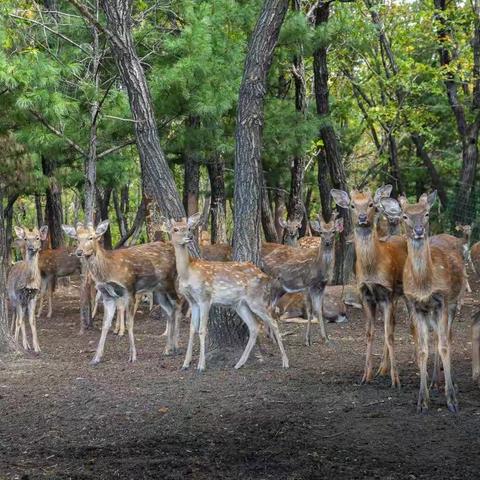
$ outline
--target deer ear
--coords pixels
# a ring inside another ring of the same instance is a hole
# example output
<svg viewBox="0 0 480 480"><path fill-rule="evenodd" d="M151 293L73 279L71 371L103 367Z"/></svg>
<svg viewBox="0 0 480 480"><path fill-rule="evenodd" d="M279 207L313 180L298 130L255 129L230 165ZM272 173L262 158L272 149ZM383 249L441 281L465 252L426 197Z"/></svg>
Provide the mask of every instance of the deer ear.
<svg viewBox="0 0 480 480"><path fill-rule="evenodd" d="M47 239L48 233L48 227L47 225L43 225L40 229L39 231L40 235L40 239L43 241L45 241Z"/></svg>
<svg viewBox="0 0 480 480"><path fill-rule="evenodd" d="M296 225L294 226L298 229L300 229L302 225L302 220L296 220L294 225Z"/></svg>
<svg viewBox="0 0 480 480"><path fill-rule="evenodd" d="M62 225L62 229L66 235L72 238L76 239L77 237L76 231L75 227L68 225Z"/></svg>
<svg viewBox="0 0 480 480"><path fill-rule="evenodd" d="M25 231L23 227L21 227L15 226L14 228L17 236L20 240L24 240L25 238Z"/></svg>
<svg viewBox="0 0 480 480"><path fill-rule="evenodd" d="M320 233L321 231L320 223L316 220L314 220L310 222L311 227L315 232Z"/></svg>
<svg viewBox="0 0 480 480"><path fill-rule="evenodd" d="M401 211L400 205L399 204L395 199L388 197L381 199L379 204L381 207L383 211L387 216L394 217L400 215Z"/></svg>
<svg viewBox="0 0 480 480"><path fill-rule="evenodd" d="M427 202L429 209L431 209L435 203L437 196L437 191L435 190L429 194L427 198Z"/></svg>
<svg viewBox="0 0 480 480"><path fill-rule="evenodd" d="M390 197L393 188L392 185L388 184L380 187L376 190L374 197L374 202L375 204L379 203L382 198Z"/></svg>
<svg viewBox="0 0 480 480"><path fill-rule="evenodd" d="M163 217L160 217L160 224L159 226L161 231L165 233L170 233L171 225L171 221L165 217L161 216Z"/></svg>
<svg viewBox="0 0 480 480"><path fill-rule="evenodd" d="M339 218L335 220L335 227L336 231L340 233L343 232L344 228L344 220L343 218Z"/></svg>
<svg viewBox="0 0 480 480"><path fill-rule="evenodd" d="M282 228L286 228L287 227L287 223L286 222L283 218L279 218L278 222L279 224Z"/></svg>
<svg viewBox="0 0 480 480"><path fill-rule="evenodd" d="M342 190L332 189L330 193L333 199L337 205L343 208L348 208L350 204L350 198L347 192L346 192Z"/></svg>
<svg viewBox="0 0 480 480"><path fill-rule="evenodd" d="M95 232L96 237L98 238L105 234L109 226L109 220L105 220L103 221L97 225Z"/></svg>
<svg viewBox="0 0 480 480"><path fill-rule="evenodd" d="M461 224L456 223L455 230L457 231L461 231L462 229L460 225Z"/></svg>
<svg viewBox="0 0 480 480"><path fill-rule="evenodd" d="M202 212L198 212L189 217L187 223L188 227L193 228L191 229L196 228L202 219Z"/></svg>
<svg viewBox="0 0 480 480"><path fill-rule="evenodd" d="M408 205L408 201L406 197L402 195L398 197L398 202L402 210L404 210L407 205Z"/></svg>

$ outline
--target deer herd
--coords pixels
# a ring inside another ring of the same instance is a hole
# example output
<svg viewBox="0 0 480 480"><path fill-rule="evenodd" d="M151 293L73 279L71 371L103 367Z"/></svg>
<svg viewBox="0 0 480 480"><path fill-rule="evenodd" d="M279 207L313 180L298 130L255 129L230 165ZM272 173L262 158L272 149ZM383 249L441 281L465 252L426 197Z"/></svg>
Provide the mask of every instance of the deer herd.
<svg viewBox="0 0 480 480"><path fill-rule="evenodd" d="M190 326L187 350L182 368L188 369L192 361L194 341L198 334L200 347L197 368L202 372L206 366L206 343L209 312L213 304L231 307L248 327L249 339L235 369L246 363L257 339L261 321L280 351L282 366L287 369L289 362L278 326L278 309L283 297L294 296L303 300L307 316L305 343L311 345L311 323L317 318L322 341L329 342L324 320L325 312L324 296L327 284L331 283L334 270L337 234L343 231L343 218L334 213L328 223L320 216L309 225L319 236L298 238L301 220L280 221L284 232L284 244L263 242L259 267L248 262L234 262L230 245L201 245L201 258L193 258L188 251L201 221L200 213L180 220L162 218L161 229L170 235L170 242L159 241L116 250L104 250L101 239L108 227L108 220L94 225L63 226L64 233L75 241L75 250L40 248L48 233L47 227L29 229L15 226L15 231L23 251L23 259L12 266L8 275L7 289L12 311L12 330L18 342L21 331L23 349L31 349L26 334L25 317L30 324L33 350L40 353L36 324L36 301L42 308L44 294L48 297L48 317L52 316L52 295L58 278L79 272L83 264L103 303L104 315L99 343L91 363L98 364L102 359L109 330L116 313L116 332L122 335L126 325L129 343L129 362L137 359L134 332L134 319L139 300L145 295L155 299L167 317L165 354L178 353L180 324L187 302L190 314ZM332 189L331 195L339 210L347 209L352 219L356 286L365 319L366 351L362 383L370 382L374 379L373 347L377 309L383 318L384 332L383 356L377 374L390 376L392 387L401 387L394 342L396 312L400 299L405 303L415 341L416 359L421 374L417 408L420 413L428 410L430 388L438 388L443 376L448 410L458 412L458 405L451 367L451 346L453 321L468 285L466 263L480 274L480 242L470 248L471 226L457 226L463 238L445 234L429 236L429 213L436 200L436 192L421 195L417 203L409 203L405 197L391 198L391 185L384 185L372 195L369 190L348 192ZM480 312L474 316L472 332L472 363L474 381L480 380ZM431 382L428 386L429 331L433 332L434 360Z"/></svg>

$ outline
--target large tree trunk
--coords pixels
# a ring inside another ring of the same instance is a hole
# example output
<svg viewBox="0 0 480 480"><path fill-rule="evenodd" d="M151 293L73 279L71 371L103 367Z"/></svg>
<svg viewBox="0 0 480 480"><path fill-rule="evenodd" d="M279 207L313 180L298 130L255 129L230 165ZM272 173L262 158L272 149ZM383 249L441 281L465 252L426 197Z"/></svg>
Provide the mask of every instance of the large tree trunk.
<svg viewBox="0 0 480 480"><path fill-rule="evenodd" d="M239 95L236 129L234 204L234 229L233 242L235 259L241 261L251 261L257 264L260 258L261 167L261 145L264 111L264 98L266 93L267 79L279 33L288 7L288 0L265 0L255 27L250 38ZM212 346L223 347L226 342L238 348L247 339L247 330L235 315L219 312L211 316L210 342Z"/></svg>
<svg viewBox="0 0 480 480"><path fill-rule="evenodd" d="M183 200L183 204L188 216L192 215L198 211L199 184L200 172L200 158L195 148L193 148L187 143L183 156L184 166L184 177ZM187 120L187 138L195 134L193 130L198 129L200 122L198 117L189 116Z"/></svg>
<svg viewBox="0 0 480 480"><path fill-rule="evenodd" d="M327 52L327 46L323 45L313 52L314 73L314 88L317 112L322 118L322 126L319 133L324 145L325 153L325 160L328 167L332 187L348 191L346 175L340 151L340 146L333 127L329 118L329 98ZM339 209L339 213L344 219L344 230L340 236L340 242L337 243L334 280L335 283L346 283L353 272L353 246L346 243L351 231L351 222L349 209ZM330 11L330 2L318 4L315 11L315 27L328 23Z"/></svg>
<svg viewBox="0 0 480 480"><path fill-rule="evenodd" d="M132 21L131 14L131 0L102 0L102 6L107 19L107 26L110 32L109 39L112 54L115 60L123 83L127 91L135 129L137 147L139 152L143 183L146 196L157 204L161 213L169 217L178 219L186 215L176 187L174 179L161 146L152 102L144 71L134 45L131 30ZM195 243L193 248L198 256L198 247ZM77 7L84 8L75 0Z"/></svg>
<svg viewBox="0 0 480 480"><path fill-rule="evenodd" d="M10 334L8 318L7 297L6 284L8 259L5 233L4 204L3 206L4 196L4 189L3 180L0 178L0 353L6 353L15 350L15 344L14 340Z"/></svg>
<svg viewBox="0 0 480 480"><path fill-rule="evenodd" d="M215 155L207 165L210 183L211 198L210 202L211 222L211 240L213 244L218 243L227 243L226 218L226 196L225 192L224 161L219 155Z"/></svg>
<svg viewBox="0 0 480 480"><path fill-rule="evenodd" d="M325 151L322 147L318 152L317 156L318 170L318 184L322 214L323 218L327 221L329 221L332 213L332 203L330 193L331 188L331 184L329 178L329 172L328 165L326 159Z"/></svg>
<svg viewBox="0 0 480 480"><path fill-rule="evenodd" d="M5 237L5 247L6 245L5 255L6 265L9 265L10 263L12 251L13 235L13 210L15 202L19 196L19 193L14 193L8 196L7 204L4 210ZM0 227L2 224L0 222Z"/></svg>
<svg viewBox="0 0 480 480"><path fill-rule="evenodd" d="M288 6L288 0L265 0L249 43L240 90L237 114L235 163L234 222L234 259L244 261L251 261L257 264L259 260L260 246L260 223L259 214L261 210L261 185L260 180L262 132L264 115L264 98L266 93L267 75L270 68L279 34Z"/></svg>
<svg viewBox="0 0 480 480"><path fill-rule="evenodd" d="M286 210L285 192L280 189L276 189L274 195L274 223L278 239L283 239L283 229L280 224L280 219L284 219Z"/></svg>
<svg viewBox="0 0 480 480"><path fill-rule="evenodd" d="M44 225L44 217L42 207L41 197L39 193L35 193L34 197L36 214L37 223L37 227L39 228Z"/></svg>
<svg viewBox="0 0 480 480"><path fill-rule="evenodd" d="M124 187L120 190L121 199L119 199L118 191L115 188L112 192L112 197L119 230L121 237L126 237L128 230L128 225L125 208L125 204L123 200L125 193L125 188L127 193L127 199L128 197L128 186ZM128 205L128 198L127 203Z"/></svg>
<svg viewBox="0 0 480 480"><path fill-rule="evenodd" d="M61 248L64 244L63 232L61 227L63 222L63 211L61 193L61 188L55 176L56 161L45 155L42 155L41 159L43 174L48 178L48 186L46 189L46 199L45 214L47 221L51 248Z"/></svg>
<svg viewBox="0 0 480 480"><path fill-rule="evenodd" d="M99 217L98 221L109 220L109 210L110 200L113 188L111 187L106 187L102 192L97 188L97 208ZM111 251L112 247L112 238L110 226L107 229L107 230L103 236L103 247Z"/></svg>
<svg viewBox="0 0 480 480"><path fill-rule="evenodd" d="M135 240L138 236L142 228L143 224L145 220L145 214L146 210L144 201L142 200L139 206L134 220L130 228L115 246L115 248L119 248L127 244L129 245L134 244ZM132 239L131 243L128 239Z"/></svg>

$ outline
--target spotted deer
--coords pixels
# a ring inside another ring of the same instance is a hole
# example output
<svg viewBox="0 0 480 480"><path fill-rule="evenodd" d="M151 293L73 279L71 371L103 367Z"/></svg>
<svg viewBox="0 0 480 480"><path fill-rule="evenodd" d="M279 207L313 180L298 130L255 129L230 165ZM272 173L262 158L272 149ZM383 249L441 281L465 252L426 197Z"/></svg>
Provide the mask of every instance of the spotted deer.
<svg viewBox="0 0 480 480"><path fill-rule="evenodd" d="M377 205L382 197L389 197L392 188L390 184L379 188L373 197L369 190L362 192L354 190L349 194L345 191L333 189L331 193L334 200L339 207L351 210L354 229L354 242L356 258L356 279L366 322L366 358L362 383L372 382L373 378L373 366L372 357L374 333L374 325L377 308L382 311L385 332L383 360L377 374L385 375L390 371L392 387L401 387L395 359L394 345L395 307L398 299L403 293L402 285L403 271L407 254L407 246L405 237L393 236L381 241L378 234L377 227L378 210Z"/></svg>
<svg viewBox="0 0 480 480"><path fill-rule="evenodd" d="M24 350L30 348L26 335L25 318L27 315L32 333L32 343L34 351L38 353L41 352L37 333L35 311L36 302L41 288L41 277L39 265L39 253L41 246L41 242L46 240L48 232L48 226L42 226L40 229L34 228L30 230L26 228L15 226L15 232L18 238L24 243L25 249L25 258L12 266L8 274L7 283L7 289L8 295L14 314L13 313L15 328L15 340L18 341L20 329L22 333L22 341Z"/></svg>
<svg viewBox="0 0 480 480"><path fill-rule="evenodd" d="M116 308L125 311L130 348L129 361L134 362L137 356L136 352L133 329L134 323L134 301L137 294L153 291L160 305L167 315L168 334L165 354L169 354L175 351L177 347L177 327L179 311L175 286L175 262L172 244L161 242L156 242L115 250L105 250L101 245L99 240L107 230L109 221L102 221L95 229L92 224L72 226L62 225L63 230L66 234L77 241L76 255L85 259L89 272L95 283L97 290L101 292L104 306L104 315L100 340L94 357L91 362L92 366L98 364L102 358L106 339Z"/></svg>
<svg viewBox="0 0 480 480"><path fill-rule="evenodd" d="M262 254L261 263L262 269L269 275L280 283L282 290L277 296L277 300L283 293L302 292L306 295L306 301L308 322L305 337L305 345L311 345L311 326L312 314L318 319L322 339L328 342L323 316L323 299L326 285L330 281L333 272L335 252L335 239L337 232L343 231L343 219L336 219L334 215L330 222L325 222L320 215L318 221L311 222L311 228L321 234L321 243L319 249L304 249L283 245L268 254Z"/></svg>
<svg viewBox="0 0 480 480"><path fill-rule="evenodd" d="M278 221L283 230L283 243L292 246L296 246L298 241L299 231L301 227L302 223L301 219L299 220L295 218L292 220L285 220L280 217Z"/></svg>
<svg viewBox="0 0 480 480"><path fill-rule="evenodd" d="M190 258L187 246L194 239L194 232L202 216L199 213L176 222L174 219L163 219L163 228L170 234L175 253L179 292L187 299L191 310L191 318L189 340L183 368L186 369L191 365L194 337L197 332L200 340L200 354L197 368L200 372L206 369L205 355L208 317L211 306L217 304L233 307L249 329L249 339L242 355L235 366L236 370L245 364L256 341L259 327L255 315L259 317L273 333L280 350L282 358L282 365L285 369L289 365L276 320L272 316L270 306L273 285L270 278L254 265L248 262L221 262Z"/></svg>
<svg viewBox="0 0 480 480"><path fill-rule="evenodd" d="M411 307L417 338L417 355L421 379L417 407L418 412L428 411L429 401L429 390L427 384L427 371L429 326L433 327L436 344L436 350L442 361L445 379L445 393L448 409L453 412L458 412L458 404L451 372L451 329L456 310L456 305L461 295L464 283L464 271L463 258L457 249L452 249L445 243L429 241L429 213L436 199L436 190L430 194L422 194L418 203L410 204L405 197L399 197L399 203L403 213L402 218L408 240L408 254L403 274L403 286L405 295ZM438 385L439 367L436 354L432 381L432 385ZM382 202L387 209L395 200L385 198Z"/></svg>

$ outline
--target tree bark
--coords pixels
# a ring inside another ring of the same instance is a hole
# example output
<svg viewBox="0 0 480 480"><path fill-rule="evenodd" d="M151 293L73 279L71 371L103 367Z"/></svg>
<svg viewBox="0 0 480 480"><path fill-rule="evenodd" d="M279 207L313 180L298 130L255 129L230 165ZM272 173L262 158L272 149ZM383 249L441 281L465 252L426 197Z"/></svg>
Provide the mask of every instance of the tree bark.
<svg viewBox="0 0 480 480"><path fill-rule="evenodd" d="M112 197L119 230L121 237L126 237L128 230L128 225L126 215L124 210L123 203L119 198L118 193L115 188L112 192ZM123 186L121 190L121 194L123 197Z"/></svg>
<svg viewBox="0 0 480 480"><path fill-rule="evenodd" d="M48 180L48 185L46 189L46 196L45 215L47 222L51 248L61 248L64 244L64 235L61 227L63 223L63 210L61 194L61 188L55 176L56 162L46 155L42 155L41 159L43 174Z"/></svg>
<svg viewBox="0 0 480 480"><path fill-rule="evenodd" d="M5 231L4 205L3 205L5 194L5 185L0 177L0 353L7 353L15 350L16 346L14 340L10 334L8 318L7 295L6 285L8 258Z"/></svg>
<svg viewBox="0 0 480 480"><path fill-rule="evenodd" d="M103 194L98 188L97 191L97 209L99 218L98 221L109 220L109 208L110 200L113 188L111 187L107 187L103 190ZM112 247L112 238L110 226L107 229L107 230L103 236L103 247L111 251Z"/></svg>
<svg viewBox="0 0 480 480"><path fill-rule="evenodd" d="M7 204L4 210L5 239L5 247L6 245L5 255L6 265L10 264L12 250L13 236L13 211L14 205L19 196L16 192L9 195L7 200Z"/></svg>
<svg viewBox="0 0 480 480"><path fill-rule="evenodd" d="M44 220L42 207L41 198L40 194L36 193L35 193L34 197L36 213L37 225L38 229L39 228L44 225Z"/></svg>
<svg viewBox="0 0 480 480"><path fill-rule="evenodd" d="M274 223L277 235L277 239L283 239L283 229L280 224L280 219L283 219L285 215L286 209L285 194L283 190L277 189L274 195Z"/></svg>
<svg viewBox="0 0 480 480"><path fill-rule="evenodd" d="M317 156L318 170L318 186L319 190L322 215L325 221L329 221L331 217L332 211L330 191L332 187L329 178L329 171L325 155L325 151L322 147L318 152Z"/></svg>
<svg viewBox="0 0 480 480"><path fill-rule="evenodd" d="M239 95L237 114L235 163L234 218L234 234L233 238L234 256L235 260L259 262L260 244L259 213L261 209L261 178L260 174L261 162L261 143L264 113L264 100L266 92L267 75L271 65L280 30L288 7L288 0L265 0L249 43Z"/></svg>
<svg viewBox="0 0 480 480"><path fill-rule="evenodd" d="M340 151L340 146L330 119L327 53L327 46L323 45L314 51L313 55L314 77L314 88L317 113L323 120L320 130L320 137L323 141L325 153L325 160L328 167L332 187L348 191L346 175ZM346 242L351 230L351 221L349 209L339 209L339 214L344 220L344 230L340 235L340 242L337 243L334 279L334 283L345 283L353 272L353 247ZM330 13L330 2L317 4L315 11L315 26L325 25L328 21ZM327 200L323 199L326 205Z"/></svg>
<svg viewBox="0 0 480 480"><path fill-rule="evenodd" d="M115 248L119 248L127 244L128 240L137 236L141 229L145 220L145 214L146 210L144 201L142 200L139 206L134 220L131 227L115 246Z"/></svg>
<svg viewBox="0 0 480 480"><path fill-rule="evenodd" d="M207 165L208 174L209 174L211 197L210 204L211 226L211 240L213 244L218 243L227 243L226 220L226 195L225 190L224 165L224 161L219 155L215 155Z"/></svg>
<svg viewBox="0 0 480 480"><path fill-rule="evenodd" d="M200 172L200 159L196 149L191 146L188 141L183 155L184 169L183 205L188 216L192 215L198 211L199 184ZM200 124L199 117L189 116L186 123L187 129L187 139L194 135L194 130L199 128Z"/></svg>

